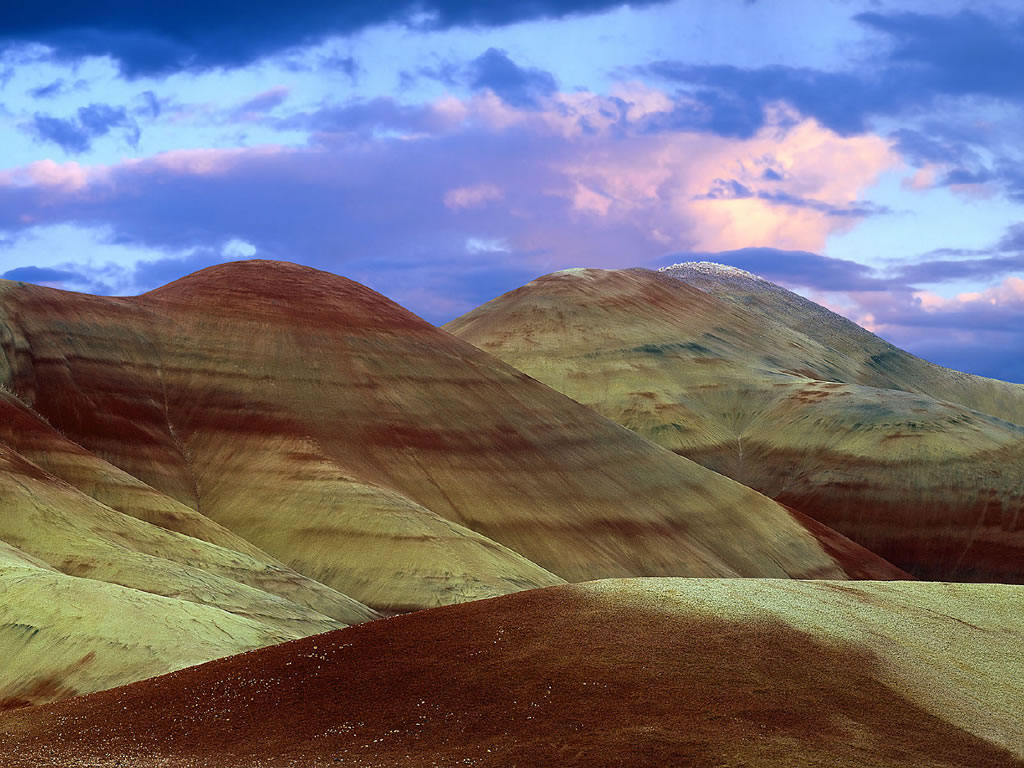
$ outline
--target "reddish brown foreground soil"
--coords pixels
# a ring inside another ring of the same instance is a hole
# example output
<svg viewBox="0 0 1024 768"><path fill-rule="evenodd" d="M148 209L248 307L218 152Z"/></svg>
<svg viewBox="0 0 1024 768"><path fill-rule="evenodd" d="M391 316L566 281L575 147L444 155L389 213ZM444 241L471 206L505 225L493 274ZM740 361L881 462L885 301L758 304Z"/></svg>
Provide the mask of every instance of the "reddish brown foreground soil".
<svg viewBox="0 0 1024 768"><path fill-rule="evenodd" d="M402 616L239 655L125 687L53 705L16 711L0 717L0 765L15 768L46 766L339 766L961 766L1002 768L1024 765L1007 753L926 712L879 682L875 660L857 648L826 645L782 624L767 622L733 623L630 608L574 587L558 587Z"/></svg>
<svg viewBox="0 0 1024 768"><path fill-rule="evenodd" d="M883 559L878 555L800 511L787 506L788 512L821 544L823 548L837 563L841 563L850 579L881 580L913 580L914 576Z"/></svg>

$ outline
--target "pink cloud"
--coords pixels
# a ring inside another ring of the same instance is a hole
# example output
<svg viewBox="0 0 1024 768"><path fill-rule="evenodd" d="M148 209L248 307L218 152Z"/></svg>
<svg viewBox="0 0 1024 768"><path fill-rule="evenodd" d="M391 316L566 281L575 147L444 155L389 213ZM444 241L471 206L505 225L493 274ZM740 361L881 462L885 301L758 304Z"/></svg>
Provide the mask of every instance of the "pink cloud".
<svg viewBox="0 0 1024 768"><path fill-rule="evenodd" d="M471 186L458 187L450 190L444 195L444 204L450 209L455 210L466 208L478 207L487 203L499 200L504 196L502 190L494 184L484 183Z"/></svg>
<svg viewBox="0 0 1024 768"><path fill-rule="evenodd" d="M495 263L543 272L573 265L623 266L653 263L674 250L716 251L753 245L819 251L830 234L856 225L858 217L831 213L861 199L879 177L898 162L885 139L872 135L843 137L790 110L774 106L764 130L745 140L692 131L652 128L651 118L671 112L678 98L637 83L626 83L609 96L587 92L555 93L532 109L516 109L487 91L464 100L449 96L415 108L383 100L306 116L313 134L307 146L180 150L99 167L49 161L0 172L0 228L15 229L26 221L105 226L127 241L155 248L215 247L232 237L251 242L263 253L344 271L344 263L372 253L391 260L414 259L426 251L464 255L466 237L502 241L508 248L487 255ZM723 180L746 194L709 200L707 192Z"/></svg>
<svg viewBox="0 0 1024 768"><path fill-rule="evenodd" d="M58 163L49 158L28 165L0 172L0 185L14 187L59 187L66 191L77 191L87 186L99 173L76 162Z"/></svg>
<svg viewBox="0 0 1024 768"><path fill-rule="evenodd" d="M972 308L1003 307L1024 307L1024 279L1010 275L999 284L980 291L961 293L952 298L946 298L929 291L920 291L913 294L921 309L931 313L960 311Z"/></svg>
<svg viewBox="0 0 1024 768"><path fill-rule="evenodd" d="M902 180L901 185L906 189L910 189L920 191L932 188L935 184L939 171L939 167L935 164L929 164L920 168L910 176Z"/></svg>
<svg viewBox="0 0 1024 768"><path fill-rule="evenodd" d="M676 248L713 251L756 245L813 251L822 249L828 236L856 225L853 217L829 216L824 206L840 207L855 202L886 171L900 163L886 140L874 135L841 137L809 118L790 126L795 115L779 108L765 127L754 138L739 140L701 133L669 132L637 137L613 153L598 140L596 148L564 163L561 169L572 182L565 194L578 201L580 185L609 197L611 204L581 208L624 219L639 217L651 220L650 232L657 231ZM734 199L701 199L718 179L739 182L751 195ZM823 204L820 209L786 205L756 195L761 193L811 199ZM763 181L764 159L769 158L784 178L778 181Z"/></svg>

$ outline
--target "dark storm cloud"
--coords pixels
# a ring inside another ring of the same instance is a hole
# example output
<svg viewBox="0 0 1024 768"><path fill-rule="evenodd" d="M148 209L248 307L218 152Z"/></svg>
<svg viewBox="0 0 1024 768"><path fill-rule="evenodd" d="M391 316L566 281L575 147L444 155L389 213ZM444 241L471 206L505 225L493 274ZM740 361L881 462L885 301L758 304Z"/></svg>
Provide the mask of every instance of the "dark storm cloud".
<svg viewBox="0 0 1024 768"><path fill-rule="evenodd" d="M944 186L957 185L981 184L993 180L995 176L989 170L984 168L974 171L963 168L954 168L945 174L939 183Z"/></svg>
<svg viewBox="0 0 1024 768"><path fill-rule="evenodd" d="M690 91L699 108L680 109L671 117L674 125L701 128L726 136L749 137L764 125L764 107L772 101L784 100L843 136L866 131L871 116L907 113L927 106L940 96L987 96L1015 103L1024 103L1024 81L1018 75L1024 68L1024 18L999 19L968 11L949 16L903 13L893 14L863 13L853 19L881 35L883 45L876 60L856 71L832 72L782 66L754 68L692 65L681 61L663 60L645 67L646 72L681 84ZM935 157L938 145L924 146L917 137L906 135L900 141L914 151Z"/></svg>
<svg viewBox="0 0 1024 768"><path fill-rule="evenodd" d="M1024 164L1016 160L1010 160L1003 158L996 163L995 171L996 177L1004 186L1008 197L1013 201L1019 203L1024 203Z"/></svg>
<svg viewBox="0 0 1024 768"><path fill-rule="evenodd" d="M107 135L115 128L123 129L125 140L134 147L138 142L141 133L136 122L129 117L125 108L95 103L78 109L75 118L58 118L37 112L26 129L40 140L56 143L68 154L79 154L89 150L94 139Z"/></svg>
<svg viewBox="0 0 1024 768"><path fill-rule="evenodd" d="M877 311L875 315L877 322L911 328L939 329L960 331L1001 332L1012 331L1018 335L1024 326L1024 304L990 304L983 302L967 302L951 309L929 312L916 309L904 309L898 306L894 308Z"/></svg>
<svg viewBox="0 0 1024 768"><path fill-rule="evenodd" d="M101 136L110 131L113 127L123 125L127 119L126 110L122 107L114 107L104 104L92 104L78 109L78 120L87 131L93 136Z"/></svg>
<svg viewBox="0 0 1024 768"><path fill-rule="evenodd" d="M186 69L196 70L243 66L263 56L324 39L329 36L350 34L371 26L391 22L401 22L430 30L464 26L495 27L527 20L599 12L624 5L621 0L509 0L505 2L478 2L471 0L378 0L374 2L338 2L331 0L284 4L275 0L252 0L242 6L232 0L181 0L175 3L152 3L135 0L57 0L51 3L8 3L0 30L0 46L37 42L52 47L59 57L72 59L93 55L108 55L117 60L123 73L130 77L165 74ZM652 5L665 0L633 0L632 6Z"/></svg>
<svg viewBox="0 0 1024 768"><path fill-rule="evenodd" d="M555 78L550 73L540 69L519 67L503 50L491 48L473 61L469 68L470 78L470 86L475 89L488 88L505 102L515 107L524 108L537 107L540 98L554 93L557 89Z"/></svg>

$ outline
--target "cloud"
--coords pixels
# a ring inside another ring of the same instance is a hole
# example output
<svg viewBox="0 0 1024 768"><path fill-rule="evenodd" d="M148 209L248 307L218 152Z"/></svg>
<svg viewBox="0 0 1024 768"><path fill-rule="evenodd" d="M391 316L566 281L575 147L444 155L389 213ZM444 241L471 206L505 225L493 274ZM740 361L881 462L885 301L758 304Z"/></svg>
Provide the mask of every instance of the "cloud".
<svg viewBox="0 0 1024 768"><path fill-rule="evenodd" d="M550 73L540 69L519 67L503 50L491 48L473 61L469 67L471 87L475 89L488 88L511 106L522 108L538 107L541 98L549 96L557 90L555 78Z"/></svg>
<svg viewBox="0 0 1024 768"><path fill-rule="evenodd" d="M900 105L898 93L883 88L858 73L825 72L804 68L773 66L755 69L746 69L728 65L694 65L678 61L662 60L643 67L646 73L685 85L693 99L662 119L657 127L678 129L705 130L729 137L750 138L766 124L766 110L773 102L784 101L842 136L863 133L867 130L866 118L876 111L889 111Z"/></svg>
<svg viewBox="0 0 1024 768"><path fill-rule="evenodd" d="M160 100L153 91L149 90L143 92L140 96L146 104L142 110L143 114L147 114L149 117L156 118L160 116L162 110L162 106Z"/></svg>
<svg viewBox="0 0 1024 768"><path fill-rule="evenodd" d="M620 0L511 0L499 3L483 3L467 0L381 0L371 3L338 2L323 0L288 4L270 0L253 0L243 7L219 0L183 0L173 3L149 3L132 0L97 0L88 4L74 0L58 0L51 4L22 3L6 10L0 33L0 46L38 43L51 47L60 58L77 59L88 56L109 56L117 61L123 74L129 77L160 75L183 70L241 67L260 58L337 35L348 35L371 26L397 22L421 29L446 29L454 27L497 27L523 21L605 11L625 4ZM652 5L663 0L633 0L632 6Z"/></svg>
<svg viewBox="0 0 1024 768"><path fill-rule="evenodd" d="M91 149L91 137L88 131L73 119L61 119L38 113L34 116L31 126L31 132L40 140L56 143L68 154L79 154Z"/></svg>
<svg viewBox="0 0 1024 768"><path fill-rule="evenodd" d="M409 272L433 263L470 263L481 281L491 269L537 274L572 265L627 266L650 263L673 251L735 249L757 244L810 252L821 249L829 234L856 225L857 216L834 214L864 205L860 196L894 161L885 140L874 136L843 138L814 122L782 114L776 124L745 141L692 132L646 131L647 117L673 107L666 94L634 85L607 96L587 92L553 93L537 108L515 108L486 89L464 100L447 97L424 105L405 105L386 99L335 106L289 118L315 130L308 146L185 150L106 165L42 162L0 172L0 232L59 225L109 228L118 242L174 254L194 249L217 251L230 238L244 239L266 257L300 261L337 272L377 275L378 263L404 264ZM743 199L699 199L719 179L732 179L755 194ZM484 252L466 243L503 243L502 248ZM771 169L781 178L764 180L764 170Z"/></svg>
<svg viewBox="0 0 1024 768"><path fill-rule="evenodd" d="M115 128L122 128L125 140L132 146L136 146L140 137L140 129L134 119L128 116L125 108L98 103L94 103L78 109L75 118L56 118L46 114L36 113L26 129L40 140L56 143L68 154L80 154L89 150L94 139L107 135Z"/></svg>
<svg viewBox="0 0 1024 768"><path fill-rule="evenodd" d="M323 69L341 72L355 82L362 68L352 56L342 56L338 54L332 54L321 59L319 66Z"/></svg>
<svg viewBox="0 0 1024 768"><path fill-rule="evenodd" d="M283 129L299 129L327 135L358 134L371 137L381 132L397 132L407 134L435 134L462 123L467 113L466 108L462 102L453 98L442 99L431 105L405 105L385 96L367 100L355 100L342 105L332 105L309 112L297 113L277 122L277 127Z"/></svg>
<svg viewBox="0 0 1024 768"><path fill-rule="evenodd" d="M774 282L793 287L804 287L822 291L851 291L868 292L873 291L912 290L902 279L891 279L878 275L873 268L853 261L833 258L805 251L790 251L765 247L751 247L721 252L679 252L668 255L662 259L663 265L688 261L711 261L736 267L756 274Z"/></svg>
<svg viewBox="0 0 1024 768"><path fill-rule="evenodd" d="M32 265L14 268L0 274L0 278L35 284L71 291L84 292L101 295L108 295L116 292L104 278L109 276L109 270L94 270L90 266L68 263L55 267L43 267Z"/></svg>
<svg viewBox="0 0 1024 768"><path fill-rule="evenodd" d="M841 136L865 135L894 117L903 123L890 135L895 153L922 171L904 186L920 190L942 185L968 197L988 197L999 191L1013 202L1024 202L1024 167L1016 150L1020 109L1024 109L1024 91L1016 74L1024 67L1024 14L1006 12L999 14L964 10L954 14L875 12L855 14L853 21L871 34L862 57L837 71L788 66L745 67L695 64L684 60L663 59L638 68L641 73L675 85L679 89L675 108L650 120L650 130L700 130L737 138L751 138L772 122L771 111L780 103L808 117Z"/></svg>
<svg viewBox="0 0 1024 768"><path fill-rule="evenodd" d="M34 283L45 283L49 284L84 280L83 276L79 273L66 270L47 268L41 268L34 265L12 269L0 274L0 278L11 280Z"/></svg>
<svg viewBox="0 0 1024 768"><path fill-rule="evenodd" d="M27 94L37 99L43 99L52 97L58 95L64 91L65 87L65 80L58 78L48 84L30 89Z"/></svg>
<svg viewBox="0 0 1024 768"><path fill-rule="evenodd" d="M233 110L232 115L233 119L244 121L258 120L286 101L290 94L290 89L285 86L277 86L261 92L250 98Z"/></svg>
<svg viewBox="0 0 1024 768"><path fill-rule="evenodd" d="M838 205L811 198L802 197L784 192L769 190L754 190L734 179L715 178L708 192L694 196L696 200L739 200L754 198L778 205L805 208L823 213L828 216L859 218L892 213L891 209L869 202L850 202ZM760 176L761 180L781 181L783 177L769 167Z"/></svg>
<svg viewBox="0 0 1024 768"><path fill-rule="evenodd" d="M1024 280L1010 276L1000 283L978 292L966 293L948 299L926 291L854 294L846 296L846 306L839 308L841 312L900 347L938 364L980 375L1024 383Z"/></svg>
<svg viewBox="0 0 1024 768"><path fill-rule="evenodd" d="M1024 383L1024 278L1006 275L1001 282L978 291L961 293L951 298L914 286L916 282L932 283L969 277L989 281L1013 271L1024 275L1024 259L969 259L961 262L926 260L885 272L854 262L801 251L787 251L771 248L747 248L721 252L687 252L670 254L660 261L660 266L683 261L711 261L741 268L801 293L908 351L936 363L964 371Z"/></svg>
<svg viewBox="0 0 1024 768"><path fill-rule="evenodd" d="M880 35L871 59L846 71L829 71L783 66L744 68L727 65L696 65L676 60L661 60L645 66L642 71L682 85L695 99L670 117L666 124L714 131L724 136L751 137L765 124L764 110L773 102L782 100L842 136L867 132L870 118L880 115L905 115L932 105L938 97L984 96L1015 104L1024 104L1024 92L1016 75L1024 66L1024 16L998 18L966 10L951 16L910 13L864 13L853 16L856 22ZM908 149L916 137L920 153L920 136L903 135L902 146ZM930 151L935 161L934 144Z"/></svg>
<svg viewBox="0 0 1024 768"><path fill-rule="evenodd" d="M890 45L886 55L889 74L899 74L903 84L916 84L922 91L918 98L925 101L932 94L983 95L1019 102L1024 96L1017 73L1024 67L1024 17L1015 16L999 18L967 10L951 15L936 15L916 13L863 13L853 17L861 24L885 34Z"/></svg>
<svg viewBox="0 0 1024 768"><path fill-rule="evenodd" d="M475 207L499 200L504 196L500 188L492 184L485 183L471 186L453 188L445 193L444 200L445 206L453 210Z"/></svg>

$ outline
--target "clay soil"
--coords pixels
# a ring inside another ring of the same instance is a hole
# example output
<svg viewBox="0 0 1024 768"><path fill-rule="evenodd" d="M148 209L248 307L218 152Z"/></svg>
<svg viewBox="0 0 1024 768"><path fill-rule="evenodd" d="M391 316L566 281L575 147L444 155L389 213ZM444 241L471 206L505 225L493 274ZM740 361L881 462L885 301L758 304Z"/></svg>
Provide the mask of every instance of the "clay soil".
<svg viewBox="0 0 1024 768"><path fill-rule="evenodd" d="M0 764L14 768L49 766L196 766L223 768L305 766L747 766L960 766L1002 768L1024 765L1008 753L927 712L881 683L876 658L857 647L826 643L774 620L731 621L628 606L570 587L557 587L397 617L262 649L99 694L8 714L0 718Z"/></svg>

